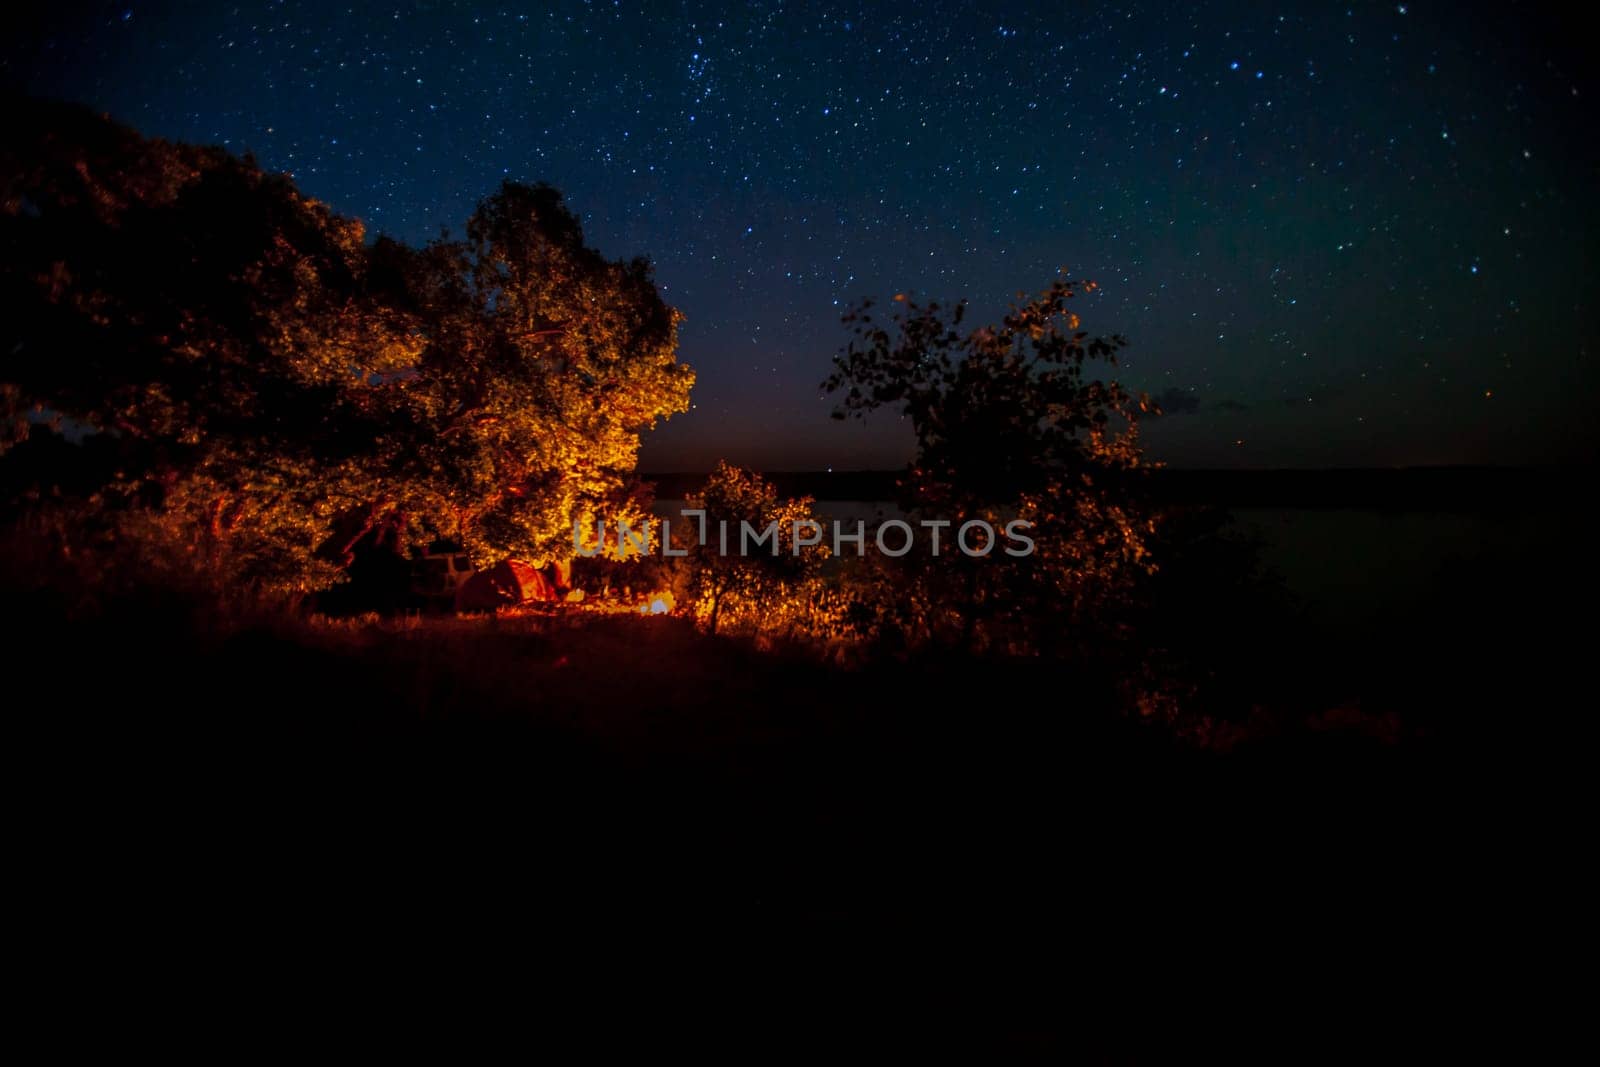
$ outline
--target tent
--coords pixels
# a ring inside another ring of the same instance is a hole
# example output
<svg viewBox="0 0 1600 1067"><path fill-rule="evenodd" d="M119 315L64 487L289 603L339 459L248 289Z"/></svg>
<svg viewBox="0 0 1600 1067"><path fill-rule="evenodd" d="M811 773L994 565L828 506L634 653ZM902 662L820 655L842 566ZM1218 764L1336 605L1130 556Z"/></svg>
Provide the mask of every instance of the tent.
<svg viewBox="0 0 1600 1067"><path fill-rule="evenodd" d="M516 560L504 560L487 569L476 571L462 586L457 599L458 611L490 611L503 606L514 606L533 601L553 601L559 599L559 594L554 584L545 572L525 562Z"/></svg>

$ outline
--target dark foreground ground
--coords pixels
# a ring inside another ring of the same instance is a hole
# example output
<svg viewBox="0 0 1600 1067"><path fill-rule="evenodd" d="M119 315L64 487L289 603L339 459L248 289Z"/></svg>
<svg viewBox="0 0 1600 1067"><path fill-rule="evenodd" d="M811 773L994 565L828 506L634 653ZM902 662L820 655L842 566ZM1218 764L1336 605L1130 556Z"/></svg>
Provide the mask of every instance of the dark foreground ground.
<svg viewBox="0 0 1600 1067"><path fill-rule="evenodd" d="M530 1012L538 1027L576 1027L596 1050L618 1040L746 1053L943 1050L1163 1060L1169 1051L1283 1054L1259 1025L1265 1015L1304 1022L1292 1060L1362 1045L1396 1018L1426 1030L1435 1004L1481 994L1490 958L1532 943L1551 913L1487 888L1505 876L1538 885L1566 860L1548 823L1525 819L1524 769L1548 758L1551 680L1519 676L1543 635L1419 649L1353 671L1339 653L1261 665L1261 676L1336 700L1340 685L1387 689L1363 714L1297 717L1218 754L1114 709L1114 679L1046 664L938 658L846 670L801 653L697 634L685 619L582 615L314 628L284 621L218 628L177 609L146 608L137 617L32 627L15 638L20 775L23 837L46 857L29 871L49 899L64 973L92 959L96 982L172 996L206 1017L292 1002L296 1017L468 995L488 1014Z"/></svg>

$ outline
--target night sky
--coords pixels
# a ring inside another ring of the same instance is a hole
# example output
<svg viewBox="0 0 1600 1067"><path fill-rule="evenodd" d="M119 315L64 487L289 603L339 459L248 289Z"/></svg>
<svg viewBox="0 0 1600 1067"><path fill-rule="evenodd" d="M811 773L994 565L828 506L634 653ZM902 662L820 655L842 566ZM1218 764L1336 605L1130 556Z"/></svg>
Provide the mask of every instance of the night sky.
<svg viewBox="0 0 1600 1067"><path fill-rule="evenodd" d="M507 178L556 184L606 255L651 257L665 298L686 313L679 355L698 370L694 408L647 439L645 469L703 469L720 456L767 469L893 467L909 455L905 426L889 414L865 425L833 422L818 386L846 335L839 313L862 296L970 297L979 320L995 316L1018 290L1041 290L1061 266L1104 287L1079 305L1087 329L1128 335L1123 380L1160 398L1172 413L1148 427L1151 454L1176 466L1291 466L1538 462L1591 456L1596 390L1594 55L1583 31L1534 6L1427 4L964 5L924 2L887 4L389 4L55 5L6 31L0 75L11 88L83 102L151 135L227 146L294 175L304 190L378 231L416 242L463 223L475 201Z"/></svg>

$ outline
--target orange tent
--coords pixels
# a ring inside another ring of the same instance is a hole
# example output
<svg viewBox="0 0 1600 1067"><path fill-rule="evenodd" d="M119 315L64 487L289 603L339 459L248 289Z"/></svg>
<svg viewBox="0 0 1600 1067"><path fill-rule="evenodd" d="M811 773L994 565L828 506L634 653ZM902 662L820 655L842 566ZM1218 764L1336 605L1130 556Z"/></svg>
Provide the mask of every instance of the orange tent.
<svg viewBox="0 0 1600 1067"><path fill-rule="evenodd" d="M457 609L464 611L489 611L504 606L514 606L537 600L545 601L559 599L556 590L544 573L530 564L516 560L504 560L487 569L476 572L463 585L457 599Z"/></svg>

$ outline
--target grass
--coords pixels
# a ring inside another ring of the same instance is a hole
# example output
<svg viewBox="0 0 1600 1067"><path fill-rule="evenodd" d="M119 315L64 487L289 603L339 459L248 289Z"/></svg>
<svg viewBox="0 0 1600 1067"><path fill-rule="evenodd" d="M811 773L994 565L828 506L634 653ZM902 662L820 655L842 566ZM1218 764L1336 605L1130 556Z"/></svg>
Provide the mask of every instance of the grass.
<svg viewBox="0 0 1600 1067"><path fill-rule="evenodd" d="M251 959L281 961L298 986L348 995L333 977L303 966L336 946L359 972L413 973L423 959L454 959L423 980L459 974L462 947L477 944L521 968L583 967L608 988L599 1032L613 1033L622 1004L686 1005L675 1019L714 1044L750 1024L763 1032L754 1049L790 1049L866 1025L895 1047L1045 1048L1098 1041L1062 1020L1107 1006L1152 976L1140 961L1290 928L1317 939L1418 937L1413 910L1445 890L1439 857L1454 841L1459 784L1429 748L1331 724L1274 733L1224 754L1198 749L1116 707L1115 679L1088 667L945 656L844 668L801 646L762 648L743 638L705 636L683 618L561 609L499 616L305 621L271 617L215 628L165 603L56 627L41 618L18 639L20 723L38 734L18 746L38 780L24 810L51 813L43 875L77 920L71 934L142 957L210 952L221 930ZM714 958L729 968L710 1002L677 971ZM643 958L662 967L623 1000L621 961ZM762 983L821 966L826 984L798 994ZM912 1015L890 1010L889 995L921 1005Z"/></svg>

